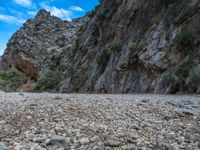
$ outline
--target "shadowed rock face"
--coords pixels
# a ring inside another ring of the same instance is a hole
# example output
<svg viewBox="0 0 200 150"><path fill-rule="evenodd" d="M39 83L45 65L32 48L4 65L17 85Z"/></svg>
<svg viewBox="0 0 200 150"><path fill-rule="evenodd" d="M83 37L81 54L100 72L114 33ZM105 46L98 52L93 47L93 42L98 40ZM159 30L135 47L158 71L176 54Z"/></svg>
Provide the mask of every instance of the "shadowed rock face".
<svg viewBox="0 0 200 150"><path fill-rule="evenodd" d="M49 69L58 70L71 73L65 77L61 87L60 92L88 92L119 93L161 93L196 92L200 86L198 82L194 84L186 85L186 79L192 68L200 65L200 38L193 38L200 35L199 25L200 16L199 1L195 0L190 2L174 0L168 1L144 0L102 0L100 6L91 14L80 21L66 22L52 16L48 12L41 10L34 19L27 21L21 29L13 35L4 54L2 64L15 67L22 71L29 76L37 77L39 73ZM190 34L186 38L186 42L179 43L175 41L176 37L183 34L185 30ZM186 75L179 71L186 66ZM189 44L189 48L186 48Z"/></svg>
<svg viewBox="0 0 200 150"><path fill-rule="evenodd" d="M71 78L67 79L64 83L63 89L67 89L66 91L71 92L76 90L80 92L96 92L101 91L112 93L144 93L148 92L155 93L174 93L183 91L190 92L196 92L198 85L196 85L190 89L185 84L185 77L183 80L181 76L176 74L177 71L182 64L191 60L193 61L192 67L200 65L199 45L194 46L193 53L184 53L183 50L178 50L178 46L174 42L175 37L179 35L185 28L191 32L200 34L198 22L200 18L199 11L199 1L191 1L191 3L184 4L179 1L174 1L160 2L153 0L128 0L124 1L118 0L102 0L101 5L97 10L85 29L81 34L79 45L80 49L85 48L89 50L87 52L83 57L80 50L77 52L74 61L75 67L78 73L75 73ZM96 61L100 55L105 51L103 50L110 51L109 58L102 73L101 69L100 65ZM173 4L176 10L180 9L175 15L171 4ZM118 43L118 47L115 46L116 41Z"/></svg>

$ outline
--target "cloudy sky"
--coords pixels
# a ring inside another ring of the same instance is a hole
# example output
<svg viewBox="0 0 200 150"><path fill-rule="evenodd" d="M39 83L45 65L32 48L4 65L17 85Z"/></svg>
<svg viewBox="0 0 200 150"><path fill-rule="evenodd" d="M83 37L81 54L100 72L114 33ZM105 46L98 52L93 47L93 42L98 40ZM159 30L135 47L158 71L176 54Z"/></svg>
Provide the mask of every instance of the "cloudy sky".
<svg viewBox="0 0 200 150"><path fill-rule="evenodd" d="M25 21L29 18L33 18L37 11L43 8L51 12L51 14L56 16L64 20L71 20L72 18L76 18L82 16L93 8L98 4L98 0L0 0L0 54L1 56L3 52L9 39L14 32L20 28Z"/></svg>

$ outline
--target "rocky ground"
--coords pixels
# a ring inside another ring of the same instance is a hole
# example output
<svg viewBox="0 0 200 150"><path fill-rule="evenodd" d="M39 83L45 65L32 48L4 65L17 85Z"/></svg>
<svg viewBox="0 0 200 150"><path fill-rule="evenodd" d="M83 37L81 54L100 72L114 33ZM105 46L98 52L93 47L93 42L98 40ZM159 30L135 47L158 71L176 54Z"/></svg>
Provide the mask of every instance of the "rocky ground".
<svg viewBox="0 0 200 150"><path fill-rule="evenodd" d="M0 92L0 150L66 150L70 149L77 150L152 150L150 149L158 150L162 149L175 150L200 150L200 96L197 95L193 96L151 95L89 95L85 94L81 95L73 94L51 94L45 93L41 94L21 93L6 93Z"/></svg>

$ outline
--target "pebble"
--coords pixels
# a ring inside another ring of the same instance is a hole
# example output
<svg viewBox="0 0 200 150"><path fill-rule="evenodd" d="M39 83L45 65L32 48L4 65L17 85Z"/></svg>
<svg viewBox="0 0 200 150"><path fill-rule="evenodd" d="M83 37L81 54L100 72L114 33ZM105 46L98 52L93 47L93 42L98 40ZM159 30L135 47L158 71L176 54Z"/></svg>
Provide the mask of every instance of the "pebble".
<svg viewBox="0 0 200 150"><path fill-rule="evenodd" d="M88 137L81 137L83 138L79 139L80 144L85 145L90 143L90 141Z"/></svg>
<svg viewBox="0 0 200 150"><path fill-rule="evenodd" d="M179 150L178 144L176 142L175 144L171 144L169 147L169 150Z"/></svg>
<svg viewBox="0 0 200 150"><path fill-rule="evenodd" d="M56 147L61 148L70 149L70 143L68 143L67 139L65 137L61 136L53 136L50 140L50 144L53 145L58 146Z"/></svg>
<svg viewBox="0 0 200 150"><path fill-rule="evenodd" d="M121 145L121 140L118 138L110 136L109 136L107 137L106 138L106 145L112 147L117 147Z"/></svg>

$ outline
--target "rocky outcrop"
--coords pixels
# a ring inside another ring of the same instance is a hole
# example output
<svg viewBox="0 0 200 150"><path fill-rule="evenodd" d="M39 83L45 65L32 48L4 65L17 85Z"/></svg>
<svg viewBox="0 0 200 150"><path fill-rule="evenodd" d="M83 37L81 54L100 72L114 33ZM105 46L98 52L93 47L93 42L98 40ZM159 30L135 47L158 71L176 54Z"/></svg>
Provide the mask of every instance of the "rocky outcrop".
<svg viewBox="0 0 200 150"><path fill-rule="evenodd" d="M63 21L56 17L50 15L50 13L45 10L40 10L34 19L31 19L24 23L23 27L15 33L9 41L8 45L3 56L2 61L5 67L14 67L18 69L28 76L30 76L36 79L41 71L44 71L52 66L58 61L61 54L66 48L71 46L74 37L77 31L81 27L82 22L73 22Z"/></svg>
<svg viewBox="0 0 200 150"><path fill-rule="evenodd" d="M72 92L119 93L169 93L188 92L192 93L197 92L200 85L200 81L198 78L191 80L189 85L189 77L194 68L199 68L200 64L200 32L199 28L200 12L200 4L199 0L187 0L181 1L175 0L167 1L145 0L123 0L102 0L100 5L81 22L64 22L57 18L51 16L43 10L38 13L35 19L27 22L10 40L3 59L9 63L4 63L17 68L29 76L36 78L40 72L48 69L57 70L65 74L62 79L63 80L60 84L60 92Z"/></svg>

